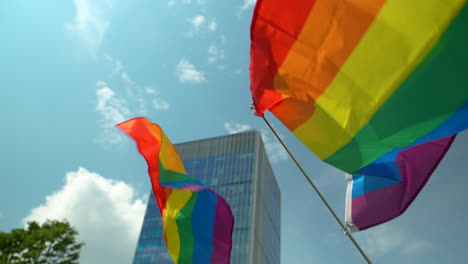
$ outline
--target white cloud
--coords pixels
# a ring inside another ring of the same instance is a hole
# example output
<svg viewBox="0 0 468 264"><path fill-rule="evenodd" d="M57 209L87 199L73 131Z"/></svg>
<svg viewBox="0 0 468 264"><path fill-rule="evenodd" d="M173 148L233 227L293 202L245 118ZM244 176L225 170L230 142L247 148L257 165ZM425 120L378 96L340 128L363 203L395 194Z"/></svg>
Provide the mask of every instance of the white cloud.
<svg viewBox="0 0 468 264"><path fill-rule="evenodd" d="M129 85L133 85L134 83L131 79L127 72L122 72L121 77L121 78L125 83Z"/></svg>
<svg viewBox="0 0 468 264"><path fill-rule="evenodd" d="M272 139L272 134L266 130L261 130L262 139L264 143L266 151L271 162L275 163L279 161L286 160L288 156L282 145L275 140L277 139ZM230 122L224 122L224 128L229 134L233 134L245 131L251 129L251 126L232 121Z"/></svg>
<svg viewBox="0 0 468 264"><path fill-rule="evenodd" d="M155 110L168 110L170 106L170 104L166 101L160 98L159 97L159 92L157 91L153 88L149 87L145 87L145 89L144 89L147 94L153 96L152 104Z"/></svg>
<svg viewBox="0 0 468 264"><path fill-rule="evenodd" d="M107 83L100 81L96 84L98 88L96 91L97 103L96 110L101 114L105 122L115 124L125 121L129 117L130 113L129 109L126 106L126 101L123 99L116 96L114 91L107 86Z"/></svg>
<svg viewBox="0 0 468 264"><path fill-rule="evenodd" d="M201 15L197 15L199 16L196 16L190 20L190 22L195 30L195 31L199 31L199 30L201 26L205 21L205 17Z"/></svg>
<svg viewBox="0 0 468 264"><path fill-rule="evenodd" d="M370 254L375 255L383 256L388 254L394 251L400 251L406 254L415 254L423 252L431 245L426 241L412 238L407 235L407 232L390 227L387 225L381 225L368 230L365 236L363 236L365 242L366 248Z"/></svg>
<svg viewBox="0 0 468 264"><path fill-rule="evenodd" d="M133 80L125 69L124 65L119 60L105 54L104 59L112 66L112 72L109 77L113 80L113 85L114 89L111 89L105 81L98 81L96 85L97 87L96 92L97 100L96 109L100 116L100 130L97 136L92 140L96 143L107 145L113 145L122 144L124 137L121 132L114 128L117 124L135 116L146 116L148 113L148 106L152 106L155 110L159 111L168 110L170 106L169 102L163 99L155 88L147 87L143 87ZM122 91L126 91L123 95L115 91Z"/></svg>
<svg viewBox="0 0 468 264"><path fill-rule="evenodd" d="M128 97L134 96L134 89L133 89L136 84L131 78L127 71L125 69L121 61L112 57L108 55L105 55L104 58L107 62L111 64L112 68L111 78L112 77L116 77L117 75L120 79L125 85L127 98Z"/></svg>
<svg viewBox="0 0 468 264"><path fill-rule="evenodd" d="M205 0L198 0L194 1L190 0L182 0L182 3L187 4L192 4L190 3L195 2L199 5L201 5L205 4Z"/></svg>
<svg viewBox="0 0 468 264"><path fill-rule="evenodd" d="M111 57L107 55L106 54L105 59L113 65L112 74L114 76L120 74L124 71L122 63L118 60L116 60Z"/></svg>
<svg viewBox="0 0 468 264"><path fill-rule="evenodd" d="M218 50L216 46L214 45L210 45L208 48L208 54L210 55L208 59L209 62L215 62L217 59Z"/></svg>
<svg viewBox="0 0 468 264"><path fill-rule="evenodd" d="M425 252L431 246L429 242L424 240L413 240L402 249L402 252L407 255L414 254L419 254Z"/></svg>
<svg viewBox="0 0 468 264"><path fill-rule="evenodd" d="M214 45L210 45L208 49L208 53L211 55L217 55L218 51L216 46Z"/></svg>
<svg viewBox="0 0 468 264"><path fill-rule="evenodd" d="M224 122L224 129L230 134L234 134L246 131L251 129L251 127L250 126L246 124L242 124L237 122L232 121L230 122Z"/></svg>
<svg viewBox="0 0 468 264"><path fill-rule="evenodd" d="M75 20L71 23L66 23L65 28L68 32L75 36L92 50L94 50L98 48L103 40L110 24L110 16L103 11L109 11L112 6L113 1L101 1L79 0L74 0L74 4L76 9Z"/></svg>
<svg viewBox="0 0 468 264"><path fill-rule="evenodd" d="M208 48L208 52L209 56L208 58L208 62L212 63L220 60L224 59L224 51L223 49L219 49L216 45L211 44Z"/></svg>
<svg viewBox="0 0 468 264"><path fill-rule="evenodd" d="M215 32L217 29L217 25L216 21L212 17L208 22L208 18L202 15L198 15L194 17L187 20L190 25L190 28L188 32L184 33L184 36L190 38L201 33L211 32Z"/></svg>
<svg viewBox="0 0 468 264"><path fill-rule="evenodd" d="M404 237L402 233L395 230L391 231L388 227L384 226L374 227L373 232L369 232L365 238L366 245L367 245L366 249L368 250L370 254L377 255L384 255L394 250L404 241Z"/></svg>
<svg viewBox="0 0 468 264"><path fill-rule="evenodd" d="M254 6L256 4L256 0L244 0L244 2L242 6L241 5L241 10L245 10L250 8Z"/></svg>
<svg viewBox="0 0 468 264"><path fill-rule="evenodd" d="M218 65L216 66L218 70L223 70L227 67L224 65L219 65L220 61L224 59L225 57L225 52L224 48L223 48L226 42L226 39L224 35L221 35L220 38L218 45L212 44L211 43L208 47L208 61L209 63L213 63L218 62Z"/></svg>
<svg viewBox="0 0 468 264"><path fill-rule="evenodd" d="M265 148L271 162L274 163L281 161L287 160L288 156L288 155L284 148L278 141L271 132L263 129L261 131L262 138L265 145Z"/></svg>
<svg viewBox="0 0 468 264"><path fill-rule="evenodd" d="M142 199L136 198L135 190L129 185L123 182L109 179L80 167L76 172L67 172L65 185L58 191L47 196L44 204L33 209L29 215L23 219L24 223L32 220L43 222L48 219L66 219L79 231L78 240L87 243L82 249L80 264L107 263L124 264L131 263L146 207Z"/></svg>
<svg viewBox="0 0 468 264"><path fill-rule="evenodd" d="M144 89L147 94L156 94L157 93L156 90L150 87L145 87Z"/></svg>
<svg viewBox="0 0 468 264"><path fill-rule="evenodd" d="M153 99L152 103L153 103L154 108L157 110L168 110L170 106L171 105L167 102L161 99L155 98L157 99Z"/></svg>
<svg viewBox="0 0 468 264"><path fill-rule="evenodd" d="M197 70L195 66L185 59L181 59L177 65L176 67L176 71L180 82L183 83L189 82L194 83L198 83L206 81L205 74L202 72Z"/></svg>
<svg viewBox="0 0 468 264"><path fill-rule="evenodd" d="M249 10L254 7L257 1L258 0L244 0L243 4L242 5L238 10L237 15L238 19L240 19L242 14L246 11Z"/></svg>
<svg viewBox="0 0 468 264"><path fill-rule="evenodd" d="M97 102L96 109L101 117L101 126L102 130L100 135L93 140L98 143L113 144L118 144L122 142L123 138L121 134L115 129L115 125L124 121L130 118L131 114L130 110L127 106L126 100L117 96L113 89L108 87L107 83L100 81L96 84L98 89L96 90Z"/></svg>
<svg viewBox="0 0 468 264"><path fill-rule="evenodd" d="M147 108L147 104L144 98L142 97L136 97L135 100L138 107L137 114L139 116L146 116L148 113Z"/></svg>
<svg viewBox="0 0 468 264"><path fill-rule="evenodd" d="M112 56L106 54L104 57L105 61L109 63L112 67L111 77L118 76L120 76L121 79L128 82L132 83L133 82L130 78L123 65L121 61L112 57Z"/></svg>
<svg viewBox="0 0 468 264"><path fill-rule="evenodd" d="M175 0L171 0L168 2L168 6L173 6L175 4Z"/></svg>
<svg viewBox="0 0 468 264"><path fill-rule="evenodd" d="M224 65L217 65L216 68L220 71L222 71L226 69L226 66Z"/></svg>
<svg viewBox="0 0 468 264"><path fill-rule="evenodd" d="M213 18L208 25L208 30L213 32L216 31L217 27L217 24L215 20Z"/></svg>
<svg viewBox="0 0 468 264"><path fill-rule="evenodd" d="M215 57L209 57L208 60L208 62L212 63L216 62L217 58Z"/></svg>

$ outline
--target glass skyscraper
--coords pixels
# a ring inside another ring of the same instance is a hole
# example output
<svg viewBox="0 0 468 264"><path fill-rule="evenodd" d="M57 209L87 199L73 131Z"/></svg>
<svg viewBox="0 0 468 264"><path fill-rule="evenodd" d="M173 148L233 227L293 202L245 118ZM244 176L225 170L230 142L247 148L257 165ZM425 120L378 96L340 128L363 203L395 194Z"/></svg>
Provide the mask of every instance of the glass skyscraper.
<svg viewBox="0 0 468 264"><path fill-rule="evenodd" d="M248 131L241 133L179 144L175 145L183 161L187 173L210 186L210 188L225 198L231 207L235 222L233 234L233 245L231 253L231 264L280 264L280 235L281 195L266 154L261 136L258 131ZM149 200L134 258L134 264L173 264L166 247L163 236L161 216L153 195L151 193Z"/></svg>

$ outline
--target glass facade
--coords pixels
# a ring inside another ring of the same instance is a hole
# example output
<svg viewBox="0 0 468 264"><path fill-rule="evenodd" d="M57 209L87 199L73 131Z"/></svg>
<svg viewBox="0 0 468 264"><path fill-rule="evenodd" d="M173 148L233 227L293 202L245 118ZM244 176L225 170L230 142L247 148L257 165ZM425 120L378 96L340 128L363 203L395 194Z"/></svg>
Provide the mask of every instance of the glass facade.
<svg viewBox="0 0 468 264"><path fill-rule="evenodd" d="M231 257L231 264L240 264L251 263L260 264L264 263L275 264L280 263L280 192L264 149L259 131L249 131L243 133L203 140L177 144L176 147L183 161L187 173L210 186L210 188L225 198L230 205L235 219ZM134 264L161 264L172 263L164 242L161 224L161 217L152 193L149 200L134 258Z"/></svg>

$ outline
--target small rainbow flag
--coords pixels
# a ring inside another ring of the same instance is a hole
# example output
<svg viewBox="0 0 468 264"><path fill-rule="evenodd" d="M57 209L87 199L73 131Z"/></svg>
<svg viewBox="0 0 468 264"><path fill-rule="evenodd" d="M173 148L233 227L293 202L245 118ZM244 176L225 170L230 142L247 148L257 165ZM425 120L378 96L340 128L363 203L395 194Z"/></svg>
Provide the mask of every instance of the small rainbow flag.
<svg viewBox="0 0 468 264"><path fill-rule="evenodd" d="M232 234L234 221L230 206L223 198L211 190L204 184L187 175L182 162L175 148L159 126L151 123L146 118L135 118L122 123L116 126L136 141L139 152L146 160L154 194L163 218L163 228L167 247L175 264L197 264L214 263L218 264L229 263L232 243Z"/></svg>
<svg viewBox="0 0 468 264"><path fill-rule="evenodd" d="M468 9L465 0L309 0L257 0L251 28L251 89L257 116L269 110L311 150L324 161L348 173L348 185L346 220L353 231L362 230L387 221L403 213L421 190L447 151L456 134L468 128Z"/></svg>

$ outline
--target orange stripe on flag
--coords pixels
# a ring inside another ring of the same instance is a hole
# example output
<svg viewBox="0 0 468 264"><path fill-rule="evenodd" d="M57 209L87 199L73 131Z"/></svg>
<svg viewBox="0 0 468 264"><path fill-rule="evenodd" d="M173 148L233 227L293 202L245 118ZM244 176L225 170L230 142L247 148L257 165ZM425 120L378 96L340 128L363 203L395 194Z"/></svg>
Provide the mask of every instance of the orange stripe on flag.
<svg viewBox="0 0 468 264"><path fill-rule="evenodd" d="M327 0L317 2L306 20L297 40L291 48L275 76L274 83L274 89L285 97L294 97L295 99L286 100L271 111L293 132L300 125L310 118L314 111L312 100L316 100L327 88L357 45L379 12L386 0ZM291 115L291 108L299 108L303 105L307 105L308 112L302 112L296 116Z"/></svg>

